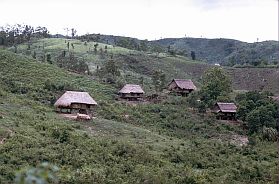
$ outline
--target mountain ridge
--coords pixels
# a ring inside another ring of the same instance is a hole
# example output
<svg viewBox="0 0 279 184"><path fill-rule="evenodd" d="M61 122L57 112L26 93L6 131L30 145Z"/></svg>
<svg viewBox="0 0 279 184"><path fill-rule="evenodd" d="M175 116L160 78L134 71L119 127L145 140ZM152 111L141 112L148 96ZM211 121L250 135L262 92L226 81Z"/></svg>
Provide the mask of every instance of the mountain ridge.
<svg viewBox="0 0 279 184"><path fill-rule="evenodd" d="M119 36L110 35L94 34L79 36L80 39L94 41L114 45L125 47L131 49L140 50L140 49L144 50L143 46L159 52L170 52L170 50L175 53L181 55L189 57L191 56L191 52L195 52L196 59L204 61L210 64L214 64L217 63L222 65L231 66L239 65L248 66L259 66L262 64L277 65L279 57L279 42L271 40L270 41L266 41L250 43L237 40L233 39L223 38L193 38L189 37L181 38L165 38L157 40L141 40L136 38Z"/></svg>

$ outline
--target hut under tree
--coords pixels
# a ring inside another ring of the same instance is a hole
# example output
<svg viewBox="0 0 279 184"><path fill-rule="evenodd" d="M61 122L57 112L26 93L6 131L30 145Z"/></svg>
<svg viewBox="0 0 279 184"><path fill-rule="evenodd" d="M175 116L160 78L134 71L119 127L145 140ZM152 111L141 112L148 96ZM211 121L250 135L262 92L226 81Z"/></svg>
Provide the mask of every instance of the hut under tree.
<svg viewBox="0 0 279 184"><path fill-rule="evenodd" d="M173 79L169 85L168 86L168 90L172 92L173 93L184 96L188 96L188 94L189 94L193 91L197 89L197 88L192 81L193 80L187 79Z"/></svg>
<svg viewBox="0 0 279 184"><path fill-rule="evenodd" d="M212 112L216 114L216 118L220 120L236 120L236 116L237 106L233 103L227 103L217 102L214 107Z"/></svg>
<svg viewBox="0 0 279 184"><path fill-rule="evenodd" d="M97 105L96 101L86 92L68 91L66 91L55 103L54 105L56 109L57 112L64 113L74 114L79 113L84 114L91 115L93 111L93 107Z"/></svg>
<svg viewBox="0 0 279 184"><path fill-rule="evenodd" d="M142 100L143 98L144 93L145 93L141 87L140 85L130 84L126 84L118 93L120 98L125 99L131 101L135 101Z"/></svg>

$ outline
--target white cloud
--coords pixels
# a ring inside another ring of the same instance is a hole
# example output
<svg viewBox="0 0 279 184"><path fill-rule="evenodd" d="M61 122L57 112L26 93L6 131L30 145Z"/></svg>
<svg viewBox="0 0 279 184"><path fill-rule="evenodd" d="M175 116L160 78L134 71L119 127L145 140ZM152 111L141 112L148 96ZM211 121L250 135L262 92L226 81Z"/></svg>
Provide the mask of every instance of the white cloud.
<svg viewBox="0 0 279 184"><path fill-rule="evenodd" d="M0 6L3 7L0 12L0 25L7 23L11 24L16 23L25 23L35 25L42 25L48 27L52 33L66 33L62 28L69 27L75 27L80 35L88 32L130 36L145 39L153 39L163 37L182 37L186 34L187 36L198 37L221 38L219 37L232 38L252 42L258 38L261 40L273 40L277 39L278 33L278 2L275 0L185 0L85 0L50 0L46 1L40 0L29 0L25 1L17 0L1 0Z"/></svg>

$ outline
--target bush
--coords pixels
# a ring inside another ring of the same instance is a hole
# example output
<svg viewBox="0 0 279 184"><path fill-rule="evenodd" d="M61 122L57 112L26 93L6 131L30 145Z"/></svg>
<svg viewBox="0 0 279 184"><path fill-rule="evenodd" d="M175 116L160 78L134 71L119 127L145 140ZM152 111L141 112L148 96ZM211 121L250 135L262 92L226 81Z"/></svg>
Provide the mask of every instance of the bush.
<svg viewBox="0 0 279 184"><path fill-rule="evenodd" d="M46 57L47 62L50 64L52 64L51 55L52 54L47 54Z"/></svg>
<svg viewBox="0 0 279 184"><path fill-rule="evenodd" d="M262 135L264 139L270 141L274 141L274 143L277 139L278 133L276 129L275 128L267 127L264 126L262 130Z"/></svg>
<svg viewBox="0 0 279 184"><path fill-rule="evenodd" d="M50 183L54 184L59 182L58 180L57 173L59 169L55 166L47 163L45 162L35 168L30 168L26 170L24 170L17 174L15 180L15 184L46 184Z"/></svg>
<svg viewBox="0 0 279 184"><path fill-rule="evenodd" d="M258 132L260 130L265 126L275 128L276 124L276 118L278 118L278 114L277 113L278 109L275 103L267 96L271 95L267 93L261 93L254 91L252 92L248 92L244 94L241 94L236 96L236 100L239 104L239 107L237 113L237 117L244 121L247 121L248 128L250 133Z"/></svg>
<svg viewBox="0 0 279 184"><path fill-rule="evenodd" d="M247 118L248 128L250 133L259 132L257 131L261 130L264 126L269 127L275 128L276 124L276 122L275 118L274 118L272 113L268 108L264 106L261 106L253 110L249 113L248 112Z"/></svg>
<svg viewBox="0 0 279 184"><path fill-rule="evenodd" d="M52 137L56 139L61 143L68 142L70 137L70 133L69 130L59 127L54 127L53 129L52 127L51 133Z"/></svg>

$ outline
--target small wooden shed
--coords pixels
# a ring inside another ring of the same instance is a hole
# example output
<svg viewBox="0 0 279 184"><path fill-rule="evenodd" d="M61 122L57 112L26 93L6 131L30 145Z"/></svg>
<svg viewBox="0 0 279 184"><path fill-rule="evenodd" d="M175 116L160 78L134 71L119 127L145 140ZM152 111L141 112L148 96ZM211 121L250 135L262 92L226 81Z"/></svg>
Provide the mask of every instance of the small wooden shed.
<svg viewBox="0 0 279 184"><path fill-rule="evenodd" d="M187 79L173 79L169 85L168 86L168 90L172 92L183 96L187 96L189 94L193 91L197 89L197 88L192 81L193 80Z"/></svg>
<svg viewBox="0 0 279 184"><path fill-rule="evenodd" d="M119 94L118 92L120 98L125 99L131 101L135 101L140 100L142 99L145 92L143 90L140 85L130 84L126 84L119 92Z"/></svg>
<svg viewBox="0 0 279 184"><path fill-rule="evenodd" d="M236 116L237 106L233 103L229 103L217 102L214 107L212 112L216 114L216 118L222 120L236 120Z"/></svg>
<svg viewBox="0 0 279 184"><path fill-rule="evenodd" d="M97 105L96 101L86 92L68 91L66 91L55 103L54 105L56 109L57 112L64 113L71 113L71 114L75 113L88 114L88 115L92 114L93 110L93 107Z"/></svg>

